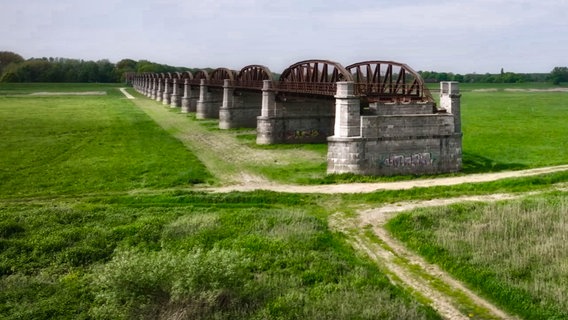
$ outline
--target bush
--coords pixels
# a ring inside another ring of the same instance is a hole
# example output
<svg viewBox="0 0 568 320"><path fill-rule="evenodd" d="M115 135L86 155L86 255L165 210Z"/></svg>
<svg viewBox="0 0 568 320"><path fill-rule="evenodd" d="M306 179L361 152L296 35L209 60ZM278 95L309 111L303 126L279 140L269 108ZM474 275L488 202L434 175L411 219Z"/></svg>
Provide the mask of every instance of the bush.
<svg viewBox="0 0 568 320"><path fill-rule="evenodd" d="M165 250L156 252L130 251L119 251L115 258L96 272L94 278L96 307L91 309L92 317L99 319L125 319L129 318L144 319L167 318L181 318L202 319L211 318L213 314L229 314L237 311L246 299L246 286L248 274L247 266L249 261L239 253L234 251L215 248L209 251L195 249L186 254L174 253Z"/></svg>

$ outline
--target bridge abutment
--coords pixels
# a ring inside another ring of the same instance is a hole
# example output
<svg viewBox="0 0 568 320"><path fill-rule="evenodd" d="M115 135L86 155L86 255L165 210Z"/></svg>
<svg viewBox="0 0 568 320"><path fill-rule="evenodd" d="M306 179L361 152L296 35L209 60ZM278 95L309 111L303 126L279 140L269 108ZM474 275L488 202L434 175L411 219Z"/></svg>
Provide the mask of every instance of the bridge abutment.
<svg viewBox="0 0 568 320"><path fill-rule="evenodd" d="M348 100L353 98L343 92L350 92L349 87L355 86L352 82L338 83L336 107L336 134L328 138L328 165L327 170L328 174L351 173L365 175L431 174L455 172L460 171L462 164L462 136L460 122L459 90L456 83L441 83L442 89L441 101L446 101L441 105L447 112L437 112L433 102L397 103L376 104L375 115L361 116L356 114L354 105L349 105ZM354 118L359 118L358 133L357 135L357 122Z"/></svg>

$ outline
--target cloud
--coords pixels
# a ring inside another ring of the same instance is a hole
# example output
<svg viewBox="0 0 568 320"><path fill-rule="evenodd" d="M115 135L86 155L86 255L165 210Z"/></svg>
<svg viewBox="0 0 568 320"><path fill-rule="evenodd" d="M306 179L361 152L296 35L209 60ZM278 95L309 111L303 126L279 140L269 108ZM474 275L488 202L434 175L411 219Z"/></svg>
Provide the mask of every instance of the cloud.
<svg viewBox="0 0 568 320"><path fill-rule="evenodd" d="M0 38L5 50L15 51L25 56L54 56L89 59L109 58L112 62L124 58L147 59L162 63L194 67L223 66L238 68L251 63L265 64L277 72L300 59L317 58L334 60L346 65L356 61L372 59L396 60L407 63L413 68L457 72L494 72L503 66L512 71L523 72L548 72L555 64L568 65L562 53L568 51L568 45L559 40L568 30L565 14L568 10L568 0L421 0L394 1L294 0L285 1L235 0L140 0L135 3L124 0L103 0L83 2L75 0L29 0L6 2L0 12Z"/></svg>

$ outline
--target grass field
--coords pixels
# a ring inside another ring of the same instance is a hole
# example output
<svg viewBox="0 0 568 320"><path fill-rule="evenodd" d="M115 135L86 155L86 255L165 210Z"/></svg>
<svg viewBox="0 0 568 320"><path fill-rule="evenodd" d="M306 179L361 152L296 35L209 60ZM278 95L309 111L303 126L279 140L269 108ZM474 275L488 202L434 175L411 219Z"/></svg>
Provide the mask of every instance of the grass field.
<svg viewBox="0 0 568 320"><path fill-rule="evenodd" d="M195 186L225 184L242 172L284 182L325 183L342 180L366 180L355 176L325 177L325 145L254 146L251 130L216 130L214 121L197 121L147 99L126 100L115 86L80 84L0 85L0 90L0 283L0 317L8 319L168 319L172 318L231 319L440 319L434 311L413 299L412 294L392 285L378 266L347 243L344 235L328 228L328 216L338 211L354 213L359 208L400 201L464 195L551 190L552 185L568 182L568 173L476 184L347 195L284 194L265 192L213 194L199 191ZM391 230L418 251L437 262L508 309L532 320L544 315L561 319L566 313L566 220L566 193L551 193L523 201L493 205L458 205L448 208L404 214L390 223ZM465 92L462 100L464 119L464 147L467 173L566 163L566 129L561 120L566 118L566 93ZM37 92L105 91L105 96L27 96ZM546 139L526 141L534 132L548 132ZM516 147L524 151L508 155ZM511 107L520 111L512 115Z"/></svg>
<svg viewBox="0 0 568 320"><path fill-rule="evenodd" d="M568 237L568 192L557 192L518 200L489 204L478 203L470 204L462 204L430 209L422 209L400 215L389 222L388 229L410 247L480 291L512 312L520 315L525 319L566 319L568 315Z"/></svg>
<svg viewBox="0 0 568 320"><path fill-rule="evenodd" d="M538 92L504 91L491 92L477 91L466 92L462 93L462 110L464 166L464 172L472 172L527 168L565 163L568 158L568 127L565 122L568 117L568 92Z"/></svg>
<svg viewBox="0 0 568 320"><path fill-rule="evenodd" d="M321 205L319 196L283 195L268 192L216 194L181 191L198 183L217 183L203 164L181 142L155 123L129 100L123 98L115 87L95 86L108 93L103 96L26 96L34 90L47 91L40 86L34 88L11 86L0 99L0 125L4 134L0 146L0 196L0 317L7 319L169 319L173 318L200 319L279 319L378 318L439 319L434 311L414 301L409 294L393 286L374 264L351 249L340 234L331 231L326 224L327 207ZM72 85L59 91L93 91L92 87Z"/></svg>
<svg viewBox="0 0 568 320"><path fill-rule="evenodd" d="M96 85L60 85L62 90L85 91L104 89L109 94L102 96L0 96L0 129L3 137L0 141L0 181L0 197L52 194L58 195L102 191L122 191L143 188L159 188L188 185L207 182L212 178L191 152L185 150L180 142L161 130L145 114L125 100L117 89ZM48 91L55 89L54 85L42 87L23 85L21 91L12 86L8 91L22 94L34 90Z"/></svg>

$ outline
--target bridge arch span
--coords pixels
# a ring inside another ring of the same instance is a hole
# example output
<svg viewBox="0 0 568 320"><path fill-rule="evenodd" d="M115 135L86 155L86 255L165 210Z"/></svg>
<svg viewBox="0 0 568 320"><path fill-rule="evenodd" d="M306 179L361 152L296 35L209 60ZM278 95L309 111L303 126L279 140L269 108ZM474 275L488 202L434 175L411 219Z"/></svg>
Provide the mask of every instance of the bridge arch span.
<svg viewBox="0 0 568 320"><path fill-rule="evenodd" d="M199 85L202 78L203 79L207 81L210 79L210 75L207 71L207 70L202 69L200 70L199 70L193 74L193 78L191 80L191 84L194 84Z"/></svg>
<svg viewBox="0 0 568 320"><path fill-rule="evenodd" d="M209 83L210 84L214 86L223 86L224 82L224 80L229 80L234 81L236 76L236 72L227 68L217 68L212 72L210 76Z"/></svg>
<svg viewBox="0 0 568 320"><path fill-rule="evenodd" d="M371 102L433 102L434 100L431 94L420 75L406 64L393 61L372 60L355 63L345 67L352 76L355 83L355 94L367 99Z"/></svg>
<svg viewBox="0 0 568 320"><path fill-rule="evenodd" d="M194 78L193 74L189 71L185 71L181 73L180 78L181 79L187 79L192 80Z"/></svg>
<svg viewBox="0 0 568 320"><path fill-rule="evenodd" d="M245 88L258 90L262 89L264 80L273 80L273 76L271 71L265 66L261 65L249 65L242 68L236 76L235 83L234 82L235 87Z"/></svg>
<svg viewBox="0 0 568 320"><path fill-rule="evenodd" d="M327 60L304 60L296 63L288 67L282 72L278 86L278 91L311 94L329 96L334 96L336 92L336 82L341 81L354 81L351 73L339 63Z"/></svg>

